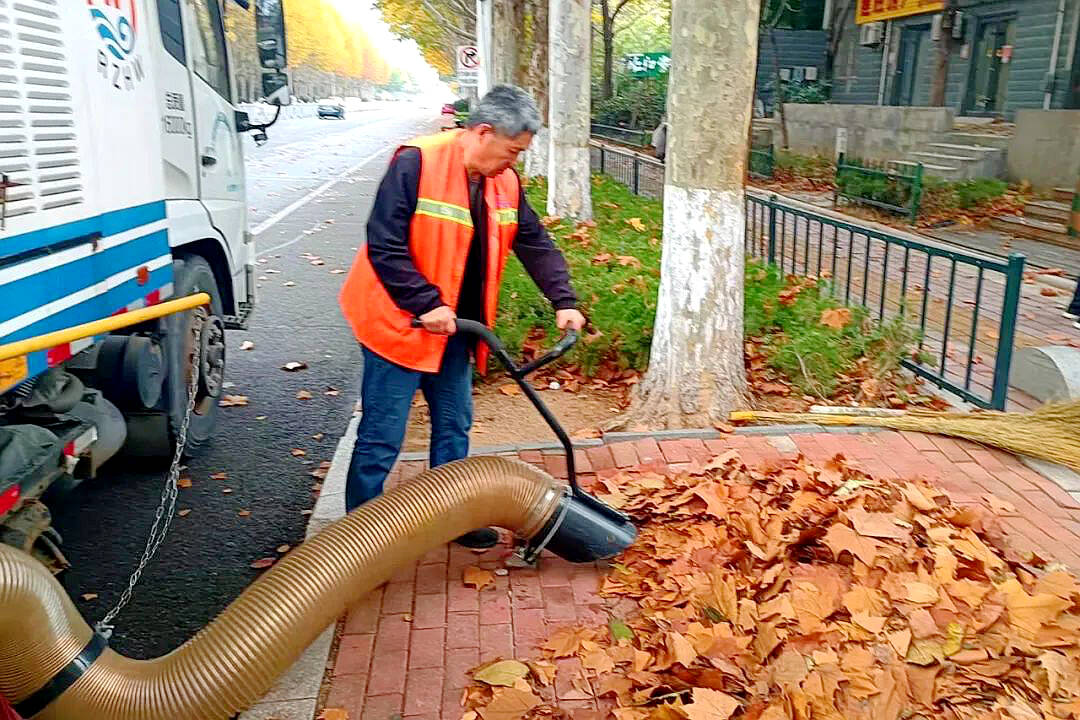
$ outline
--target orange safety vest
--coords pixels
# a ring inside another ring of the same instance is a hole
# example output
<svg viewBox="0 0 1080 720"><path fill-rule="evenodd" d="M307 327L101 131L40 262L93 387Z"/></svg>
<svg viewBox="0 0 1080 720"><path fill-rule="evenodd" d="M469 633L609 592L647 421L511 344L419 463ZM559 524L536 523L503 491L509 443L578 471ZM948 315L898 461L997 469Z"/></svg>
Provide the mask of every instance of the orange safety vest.
<svg viewBox="0 0 1080 720"><path fill-rule="evenodd" d="M468 182L461 141L462 129L419 138L403 146L419 148L421 155L421 169L416 210L410 224L409 249L418 272L439 289L443 303L453 309L457 307L468 254L474 230L470 210ZM370 261L365 247L361 247L339 295L341 308L359 342L380 356L403 367L425 372L438 372L449 337L411 327L412 315L396 305L380 281ZM484 303L486 323L491 328L494 324L502 273L518 229L519 178L511 168L485 182L487 242ZM477 343L476 359L479 370L484 372L489 351L483 341Z"/></svg>

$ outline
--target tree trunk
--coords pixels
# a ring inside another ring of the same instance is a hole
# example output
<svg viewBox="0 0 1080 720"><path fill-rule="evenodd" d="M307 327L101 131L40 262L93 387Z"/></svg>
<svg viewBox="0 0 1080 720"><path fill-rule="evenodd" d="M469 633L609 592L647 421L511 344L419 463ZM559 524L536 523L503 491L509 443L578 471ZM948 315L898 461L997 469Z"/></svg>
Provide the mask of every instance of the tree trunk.
<svg viewBox="0 0 1080 720"><path fill-rule="evenodd" d="M493 0L493 33L494 37L493 48L494 59L492 84L517 84L519 79L520 37L522 30L524 11L524 0Z"/></svg>
<svg viewBox="0 0 1080 720"><path fill-rule="evenodd" d="M946 103L946 94L949 60L952 42L951 29L946 30L944 20L948 15L951 2L945 0L942 16L942 26L935 50L934 72L931 81L929 105L933 107L944 107Z"/></svg>
<svg viewBox="0 0 1080 720"><path fill-rule="evenodd" d="M661 278L649 367L625 424L652 428L705 427L727 420L729 411L743 405L747 395L743 350L744 214L744 178L756 63L759 3L682 0L673 4L670 84Z"/></svg>
<svg viewBox="0 0 1080 720"><path fill-rule="evenodd" d="M769 28L769 36L771 51L773 58L774 80L776 91L776 103L780 121L781 132L782 148L786 150L789 146L788 127L786 121L786 115L784 107L785 98L780 70L778 51L778 47L775 36L775 29Z"/></svg>
<svg viewBox="0 0 1080 720"><path fill-rule="evenodd" d="M534 139L525 156L525 174L530 177L547 175L550 138L548 127L549 123L548 78L549 69L548 0L531 0L529 11L531 17L532 43L527 83L537 104L544 125Z"/></svg>
<svg viewBox="0 0 1080 720"><path fill-rule="evenodd" d="M602 95L603 99L610 99L614 94L613 84L614 32L614 18L610 15L609 0L601 0L602 18L603 62Z"/></svg>
<svg viewBox="0 0 1080 720"><path fill-rule="evenodd" d="M584 220L592 218L589 140L590 124L590 0L551 0L549 21L550 83L550 141L548 201L548 215Z"/></svg>

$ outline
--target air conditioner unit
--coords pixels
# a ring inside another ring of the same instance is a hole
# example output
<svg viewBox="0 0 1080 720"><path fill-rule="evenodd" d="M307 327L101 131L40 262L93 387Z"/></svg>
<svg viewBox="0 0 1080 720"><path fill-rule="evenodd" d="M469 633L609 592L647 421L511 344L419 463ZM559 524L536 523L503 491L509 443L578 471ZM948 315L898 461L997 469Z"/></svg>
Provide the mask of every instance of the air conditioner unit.
<svg viewBox="0 0 1080 720"><path fill-rule="evenodd" d="M863 46L874 46L879 45L882 41L884 30L884 24L881 22L863 24L860 28L859 44Z"/></svg>
<svg viewBox="0 0 1080 720"><path fill-rule="evenodd" d="M954 11L954 15L951 32L954 39L962 39L964 36L964 30L965 14L960 11Z"/></svg>

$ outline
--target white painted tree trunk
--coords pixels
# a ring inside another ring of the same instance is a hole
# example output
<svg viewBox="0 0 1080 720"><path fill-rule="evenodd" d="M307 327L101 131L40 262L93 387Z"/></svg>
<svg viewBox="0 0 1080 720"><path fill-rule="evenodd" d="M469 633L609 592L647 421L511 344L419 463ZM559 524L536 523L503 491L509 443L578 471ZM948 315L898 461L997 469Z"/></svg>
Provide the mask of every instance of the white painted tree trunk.
<svg viewBox="0 0 1080 720"><path fill-rule="evenodd" d="M535 136L524 158L524 174L528 177L547 177L548 169L550 142L550 134L549 129L545 124Z"/></svg>
<svg viewBox="0 0 1080 720"><path fill-rule="evenodd" d="M727 420L728 413L746 401L743 337L744 211L743 188L756 61L759 3L706 0L679 0L672 5L672 59L668 104L668 127L661 278L649 367L626 423L651 427L705 427Z"/></svg>
<svg viewBox="0 0 1080 720"><path fill-rule="evenodd" d="M548 214L581 220L592 219L590 160L588 144L590 128L590 45L591 25L589 0L551 0L549 8L549 47L550 155L548 161Z"/></svg>

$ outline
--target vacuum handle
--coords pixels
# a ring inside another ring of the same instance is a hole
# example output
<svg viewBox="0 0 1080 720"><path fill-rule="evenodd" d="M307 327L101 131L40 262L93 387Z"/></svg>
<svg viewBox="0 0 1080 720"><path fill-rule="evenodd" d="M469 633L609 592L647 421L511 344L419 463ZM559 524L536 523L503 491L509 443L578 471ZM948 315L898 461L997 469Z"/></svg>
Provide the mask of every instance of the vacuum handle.
<svg viewBox="0 0 1080 720"><path fill-rule="evenodd" d="M492 330L482 323L477 321L458 318L455 322L457 329L457 333L465 333L475 335L486 343L492 352L506 368L515 379L523 378L534 371L566 354L576 343L579 337L576 330L568 330L552 349L540 357L522 366L517 366L507 351L505 346ZM411 323L413 328L423 328L423 323L417 318L413 318Z"/></svg>

